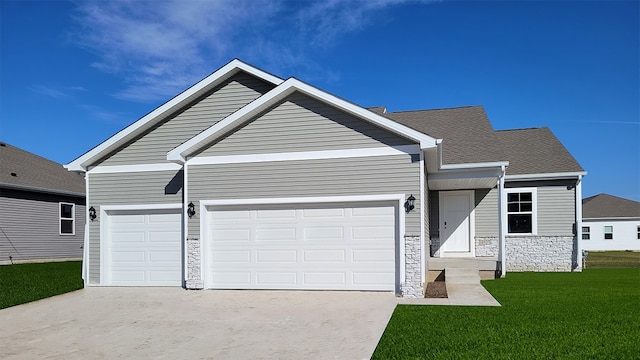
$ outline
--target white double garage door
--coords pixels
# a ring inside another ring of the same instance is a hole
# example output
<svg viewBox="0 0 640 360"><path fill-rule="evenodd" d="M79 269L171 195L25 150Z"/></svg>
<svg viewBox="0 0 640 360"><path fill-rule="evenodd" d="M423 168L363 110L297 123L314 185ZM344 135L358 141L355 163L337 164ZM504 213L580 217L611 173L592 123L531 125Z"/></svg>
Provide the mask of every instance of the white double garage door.
<svg viewBox="0 0 640 360"><path fill-rule="evenodd" d="M203 276L205 287L216 289L305 289L328 290L395 290L398 282L398 205L393 203L380 203L364 202L345 205L323 204L212 206L201 216ZM183 272L183 254L181 242L181 217L179 213L155 212L113 214L110 220L110 256L108 281L109 285L135 285L180 286Z"/></svg>

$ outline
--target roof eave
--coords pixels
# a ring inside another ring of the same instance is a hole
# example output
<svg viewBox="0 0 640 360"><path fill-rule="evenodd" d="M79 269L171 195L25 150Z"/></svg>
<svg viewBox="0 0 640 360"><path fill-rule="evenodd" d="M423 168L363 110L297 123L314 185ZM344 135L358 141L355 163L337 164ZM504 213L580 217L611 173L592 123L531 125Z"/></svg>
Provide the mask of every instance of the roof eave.
<svg viewBox="0 0 640 360"><path fill-rule="evenodd" d="M505 181L524 181L547 180L555 180L578 179L587 175L587 171L579 171L577 172L569 172L549 173L525 174L505 175Z"/></svg>
<svg viewBox="0 0 640 360"><path fill-rule="evenodd" d="M0 188L2 188L14 190L35 192L44 193L48 194L61 195L86 198L86 194L82 193L75 192L62 190L37 187L4 183L0 183Z"/></svg>

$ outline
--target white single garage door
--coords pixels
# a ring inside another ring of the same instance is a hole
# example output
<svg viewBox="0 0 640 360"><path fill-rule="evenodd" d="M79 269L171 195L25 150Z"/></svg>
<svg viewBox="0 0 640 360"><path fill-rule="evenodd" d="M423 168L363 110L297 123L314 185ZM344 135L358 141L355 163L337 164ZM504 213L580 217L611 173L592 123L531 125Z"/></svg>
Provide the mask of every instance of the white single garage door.
<svg viewBox="0 0 640 360"><path fill-rule="evenodd" d="M106 285L121 286L181 286L182 276L181 217L180 210L158 210L146 211L129 211L109 212L108 217L109 229L105 281Z"/></svg>
<svg viewBox="0 0 640 360"><path fill-rule="evenodd" d="M388 203L362 203L339 207L335 205L240 206L212 208L208 213L207 226L208 235L205 253L205 280L208 288L225 289L305 289L328 290L395 290L396 282L397 207Z"/></svg>

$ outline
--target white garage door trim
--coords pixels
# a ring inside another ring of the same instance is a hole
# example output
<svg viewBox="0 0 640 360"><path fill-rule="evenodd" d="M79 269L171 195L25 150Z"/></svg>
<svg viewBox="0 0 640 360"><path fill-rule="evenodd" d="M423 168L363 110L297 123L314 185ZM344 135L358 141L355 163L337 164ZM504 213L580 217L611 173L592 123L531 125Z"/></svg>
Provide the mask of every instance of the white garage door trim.
<svg viewBox="0 0 640 360"><path fill-rule="evenodd" d="M182 204L178 203L170 203L168 204L155 204L133 205L106 205L100 206L100 215L99 219L100 223L100 286L121 286L110 281L109 270L109 266L111 246L111 234L110 230L111 226L111 215L131 211L142 211L150 213L161 211L173 210L177 214L182 213ZM181 252L180 257L181 261L180 270L184 275L184 260ZM180 246L182 249L183 227L181 223L180 229L181 233L180 240ZM182 275L180 282L174 286L182 286L184 280Z"/></svg>
<svg viewBox="0 0 640 360"><path fill-rule="evenodd" d="M275 205L298 204L303 205L336 203L348 206L353 203L384 202L392 203L397 209L398 223L397 233L399 238L396 242L400 245L398 250L399 263L395 267L399 274L399 280L400 284L395 285L397 292L401 283L405 282L405 260L404 245L405 219L404 205L406 194L385 194L383 195L345 196L315 197L276 198L240 199L210 200L200 200L200 214L207 214L212 208L228 206L257 205ZM203 261L201 261L201 272L205 286L208 284L207 274L207 270L211 265L211 260L206 256L207 238L209 225L208 220L209 216L202 216L200 223L200 232L202 241L200 241L201 251L203 255Z"/></svg>

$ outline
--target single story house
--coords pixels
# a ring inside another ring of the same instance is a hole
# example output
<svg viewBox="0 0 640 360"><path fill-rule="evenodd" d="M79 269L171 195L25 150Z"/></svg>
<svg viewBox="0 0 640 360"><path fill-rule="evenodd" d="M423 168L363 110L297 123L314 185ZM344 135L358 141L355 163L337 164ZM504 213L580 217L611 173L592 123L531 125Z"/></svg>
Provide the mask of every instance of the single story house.
<svg viewBox="0 0 640 360"><path fill-rule="evenodd" d="M83 174L68 172L62 165L0 141L0 264L48 261L78 260L83 257L83 252L85 221L85 184Z"/></svg>
<svg viewBox="0 0 640 360"><path fill-rule="evenodd" d="M618 197L604 193L583 199L582 245L584 250L597 251L626 250L631 250L640 251L640 202Z"/></svg>
<svg viewBox="0 0 640 360"><path fill-rule="evenodd" d="M392 291L406 297L422 297L424 281L447 268L447 261L470 260L469 265L502 277L508 271L580 271L580 241L575 232L581 225L581 181L585 171L547 128L495 131L481 106L446 109L387 113L384 108L364 108L295 78L283 79L235 59L67 165L66 169L87 174L87 204L98 211L97 218L89 222L85 261L87 286L182 286L189 289L289 289L373 290Z"/></svg>

